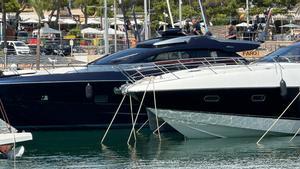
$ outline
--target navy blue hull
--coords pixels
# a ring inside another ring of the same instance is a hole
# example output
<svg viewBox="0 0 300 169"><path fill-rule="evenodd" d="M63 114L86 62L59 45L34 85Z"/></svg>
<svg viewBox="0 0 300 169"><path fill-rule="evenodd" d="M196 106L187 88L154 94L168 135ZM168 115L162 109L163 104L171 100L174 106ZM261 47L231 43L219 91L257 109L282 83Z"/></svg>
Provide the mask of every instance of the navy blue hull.
<svg viewBox="0 0 300 169"><path fill-rule="evenodd" d="M9 119L12 125L18 129L58 129L81 128L89 128L94 127L106 128L110 122L123 96L114 94L114 87L118 87L125 83L125 79L123 80L115 76L116 80L111 77L107 80L97 81L90 79L85 79L81 81L73 82L48 81L47 83L43 83L43 81L19 84L0 84L0 96L3 102ZM114 122L114 127L128 127L132 124L128 97L124 102ZM92 98L86 98L86 87L88 83L92 86ZM138 122L142 123L147 120L145 109L142 109ZM136 113L138 104L137 102L133 102L134 108L134 113ZM66 74L64 79L68 80ZM37 81L42 78L37 77Z"/></svg>
<svg viewBox="0 0 300 169"><path fill-rule="evenodd" d="M157 91L156 94L157 108L176 110L188 110L202 112L206 112L218 114L222 113L223 114L246 116L264 117L271 118L277 118L294 98L300 90L297 88L287 88L287 96L280 96L280 88L242 88L240 89L219 89L191 90L169 91ZM300 119L300 98L298 98L290 107L282 117L288 119ZM152 92L148 92L144 102L147 107L153 107L153 96ZM143 93L135 93L136 97L139 101Z"/></svg>

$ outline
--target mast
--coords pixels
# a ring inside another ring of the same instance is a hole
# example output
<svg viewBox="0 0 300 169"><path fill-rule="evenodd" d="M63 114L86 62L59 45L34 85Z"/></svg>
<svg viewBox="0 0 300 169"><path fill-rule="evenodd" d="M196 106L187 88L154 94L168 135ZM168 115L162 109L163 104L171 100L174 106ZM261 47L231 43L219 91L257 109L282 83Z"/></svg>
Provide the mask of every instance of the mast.
<svg viewBox="0 0 300 169"><path fill-rule="evenodd" d="M104 22L105 26L104 28L105 30L104 38L105 46L105 54L106 56L109 52L109 48L108 35L108 25L107 10L107 0L104 0L104 10L105 24Z"/></svg>
<svg viewBox="0 0 300 169"><path fill-rule="evenodd" d="M249 0L246 0L246 17L247 23L247 27L249 27Z"/></svg>
<svg viewBox="0 0 300 169"><path fill-rule="evenodd" d="M144 0L144 26L145 40L148 40L149 38L148 34L149 36L148 29L148 22L147 24L148 20L148 17L147 12L148 14L147 9L147 0Z"/></svg>
<svg viewBox="0 0 300 169"><path fill-rule="evenodd" d="M169 0L165 0L167 1L167 5L169 14L172 27L173 28L174 28L174 24L172 14L170 7L170 5Z"/></svg>
<svg viewBox="0 0 300 169"><path fill-rule="evenodd" d="M206 34L209 30L208 29L206 18L203 7L202 2L201 0L198 0L201 12L201 13L205 27L205 32Z"/></svg>
<svg viewBox="0 0 300 169"><path fill-rule="evenodd" d="M179 24L180 22L179 27L182 28L182 0L179 0Z"/></svg>
<svg viewBox="0 0 300 169"><path fill-rule="evenodd" d="M6 12L5 5L6 1L4 0L2 0L2 36L1 41L3 38L3 45L5 58L4 69L8 68L7 67L7 53L6 55L7 49L7 43L6 28L7 23L6 22Z"/></svg>
<svg viewBox="0 0 300 169"><path fill-rule="evenodd" d="M114 12L114 27L115 31L114 38L114 52L117 52L117 39L116 28L117 30L116 25L117 25L116 22L117 22L116 17L116 0L114 0L114 10L113 8Z"/></svg>

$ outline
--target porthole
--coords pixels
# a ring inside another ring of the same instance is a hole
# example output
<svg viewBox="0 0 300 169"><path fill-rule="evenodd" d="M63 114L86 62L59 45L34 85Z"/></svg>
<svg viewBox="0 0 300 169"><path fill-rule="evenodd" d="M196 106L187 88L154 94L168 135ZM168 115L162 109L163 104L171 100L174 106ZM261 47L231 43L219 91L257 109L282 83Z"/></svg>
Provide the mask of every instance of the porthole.
<svg viewBox="0 0 300 169"><path fill-rule="evenodd" d="M94 99L94 101L96 104L107 103L108 103L108 96L106 95L96 95Z"/></svg>
<svg viewBox="0 0 300 169"><path fill-rule="evenodd" d="M254 102L264 102L266 100L266 96L264 95L252 95L251 97L251 101Z"/></svg>
<svg viewBox="0 0 300 169"><path fill-rule="evenodd" d="M203 98L205 102L219 102L220 101L220 97L217 95L207 95Z"/></svg>

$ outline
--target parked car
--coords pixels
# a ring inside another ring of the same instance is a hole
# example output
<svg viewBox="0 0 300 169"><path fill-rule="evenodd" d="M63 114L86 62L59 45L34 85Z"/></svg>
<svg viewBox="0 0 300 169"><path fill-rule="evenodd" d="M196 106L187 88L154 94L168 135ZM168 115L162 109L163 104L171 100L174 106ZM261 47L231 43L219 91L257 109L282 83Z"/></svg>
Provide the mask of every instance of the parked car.
<svg viewBox="0 0 300 169"><path fill-rule="evenodd" d="M6 47L7 49L7 55L16 55L16 53L15 49L12 45L7 43ZM4 44L2 40L0 43L1 43L0 46L1 46L1 50L5 49L4 48Z"/></svg>
<svg viewBox="0 0 300 169"><path fill-rule="evenodd" d="M22 55L30 54L30 49L28 45L21 41L7 41L7 54L11 54ZM2 40L1 43L1 48L4 48L4 45Z"/></svg>
<svg viewBox="0 0 300 169"><path fill-rule="evenodd" d="M22 41L26 43L29 37L29 35L27 31L18 31L17 34L17 41Z"/></svg>

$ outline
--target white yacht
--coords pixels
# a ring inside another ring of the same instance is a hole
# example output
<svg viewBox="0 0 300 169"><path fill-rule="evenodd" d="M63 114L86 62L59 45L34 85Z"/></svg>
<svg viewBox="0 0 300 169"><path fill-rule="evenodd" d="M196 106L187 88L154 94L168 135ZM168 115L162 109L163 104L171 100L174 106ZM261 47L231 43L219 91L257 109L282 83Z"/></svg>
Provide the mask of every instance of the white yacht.
<svg viewBox="0 0 300 169"><path fill-rule="evenodd" d="M300 89L300 43L296 43L292 45L278 50L250 64L222 65L217 65L207 64L207 66L200 66L196 68L177 71L178 72L168 73L154 77L147 77L123 88L123 92L131 95L138 100L142 100L150 112L155 113L161 118L185 136L189 138L218 138L255 136L262 135L266 130L270 129L270 135L295 134L300 127L300 100L299 95ZM155 110L153 93L155 93L156 108ZM146 90L146 97L143 99L143 95ZM273 123L274 127L270 128Z"/></svg>

